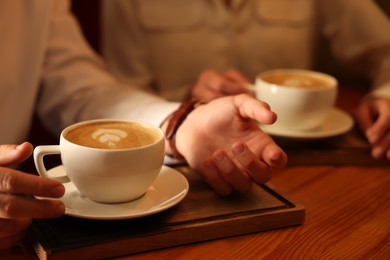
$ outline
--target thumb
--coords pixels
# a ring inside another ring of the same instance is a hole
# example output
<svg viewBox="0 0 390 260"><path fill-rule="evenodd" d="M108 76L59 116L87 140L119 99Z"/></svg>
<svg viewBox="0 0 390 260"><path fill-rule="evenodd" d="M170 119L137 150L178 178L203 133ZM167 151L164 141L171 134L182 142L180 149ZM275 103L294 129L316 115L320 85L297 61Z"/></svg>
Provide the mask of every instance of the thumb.
<svg viewBox="0 0 390 260"><path fill-rule="evenodd" d="M25 142L19 145L11 144L0 145L0 166L6 166L22 162L32 155L33 147L29 142Z"/></svg>
<svg viewBox="0 0 390 260"><path fill-rule="evenodd" d="M238 110L241 117L254 119L259 122L265 124L271 124L275 122L277 118L277 116L270 108L268 104L253 97L245 94L233 96L234 104Z"/></svg>

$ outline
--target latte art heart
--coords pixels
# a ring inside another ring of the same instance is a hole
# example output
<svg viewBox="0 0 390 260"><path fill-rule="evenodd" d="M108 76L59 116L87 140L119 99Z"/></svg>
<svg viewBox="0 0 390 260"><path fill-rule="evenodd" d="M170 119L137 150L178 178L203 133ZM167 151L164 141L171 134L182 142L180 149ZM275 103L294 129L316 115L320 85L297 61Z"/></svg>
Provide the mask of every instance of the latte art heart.
<svg viewBox="0 0 390 260"><path fill-rule="evenodd" d="M107 145L111 147L115 147L117 142L121 141L123 138L127 137L127 133L124 131L116 129L98 129L92 134L92 138L102 143L106 143Z"/></svg>

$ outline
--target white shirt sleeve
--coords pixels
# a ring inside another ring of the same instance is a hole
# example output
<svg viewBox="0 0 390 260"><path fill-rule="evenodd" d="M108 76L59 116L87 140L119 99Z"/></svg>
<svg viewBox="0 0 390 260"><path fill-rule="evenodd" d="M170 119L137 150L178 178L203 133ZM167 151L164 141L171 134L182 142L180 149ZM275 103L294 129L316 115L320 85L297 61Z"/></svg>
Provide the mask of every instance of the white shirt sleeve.
<svg viewBox="0 0 390 260"><path fill-rule="evenodd" d="M170 103L158 97L141 91L137 88L126 86L122 86L108 73L104 64L98 55L93 52L84 39L76 21L69 11L66 1L56 1L56 7L51 18L50 28L47 38L47 52L43 72L43 82L40 94L38 98L38 111L43 120L51 130L58 132L68 125L78 121L96 118L122 118L143 121L158 125L171 113L178 107L178 103Z"/></svg>

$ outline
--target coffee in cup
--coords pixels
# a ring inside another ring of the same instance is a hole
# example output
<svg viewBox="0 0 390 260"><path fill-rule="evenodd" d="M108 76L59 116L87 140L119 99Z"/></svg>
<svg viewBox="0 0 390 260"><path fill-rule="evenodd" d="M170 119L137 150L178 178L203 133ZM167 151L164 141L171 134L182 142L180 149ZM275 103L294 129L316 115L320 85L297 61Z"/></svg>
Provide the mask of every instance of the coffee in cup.
<svg viewBox="0 0 390 260"><path fill-rule="evenodd" d="M260 77L262 80L269 83L286 87L299 88L320 88L331 84L329 80L316 76L304 74L297 74L296 71L281 73L274 73L268 74L266 73Z"/></svg>
<svg viewBox="0 0 390 260"><path fill-rule="evenodd" d="M72 143L93 148L108 149L125 149L141 147L154 143L160 138L160 131L149 129L142 125L132 122L125 122L111 121L105 122L93 122L76 127L66 132L65 138Z"/></svg>
<svg viewBox="0 0 390 260"><path fill-rule="evenodd" d="M160 128L146 123L131 121L103 119L82 122L69 126L61 132L59 145L39 146L34 149L34 161L39 174L44 177L55 179L46 172L43 157L50 154L60 154L67 177L84 196L94 201L106 203L119 203L136 199L145 194L158 175L163 164L165 143L164 134Z"/></svg>
<svg viewBox="0 0 390 260"><path fill-rule="evenodd" d="M307 70L285 69L281 69L263 72L256 77L255 90L257 98L269 104L272 110L277 114L278 118L272 127L295 130L312 130L320 126L334 105L337 95L337 80L333 77L323 73Z"/></svg>

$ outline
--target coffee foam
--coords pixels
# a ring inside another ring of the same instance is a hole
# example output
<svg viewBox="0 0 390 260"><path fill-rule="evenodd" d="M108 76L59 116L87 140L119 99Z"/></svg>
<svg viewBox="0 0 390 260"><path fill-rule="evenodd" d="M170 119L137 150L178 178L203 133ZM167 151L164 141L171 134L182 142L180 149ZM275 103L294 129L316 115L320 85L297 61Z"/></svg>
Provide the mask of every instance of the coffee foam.
<svg viewBox="0 0 390 260"><path fill-rule="evenodd" d="M118 143L122 141L128 136L127 132L118 129L108 128L99 128L92 133L92 138L98 142L102 143L100 144L105 144L109 147L116 147Z"/></svg>
<svg viewBox="0 0 390 260"><path fill-rule="evenodd" d="M88 124L79 126L70 130L65 134L65 138L71 142L76 144L93 148L108 149L124 149L140 147L154 143L159 139L160 135L158 131L136 123L126 122L95 122Z"/></svg>
<svg viewBox="0 0 390 260"><path fill-rule="evenodd" d="M297 74L287 73L274 73L276 74L266 75L262 76L262 79L267 82L288 87L313 88L320 87L324 87L331 86L331 84L328 80L312 75Z"/></svg>

